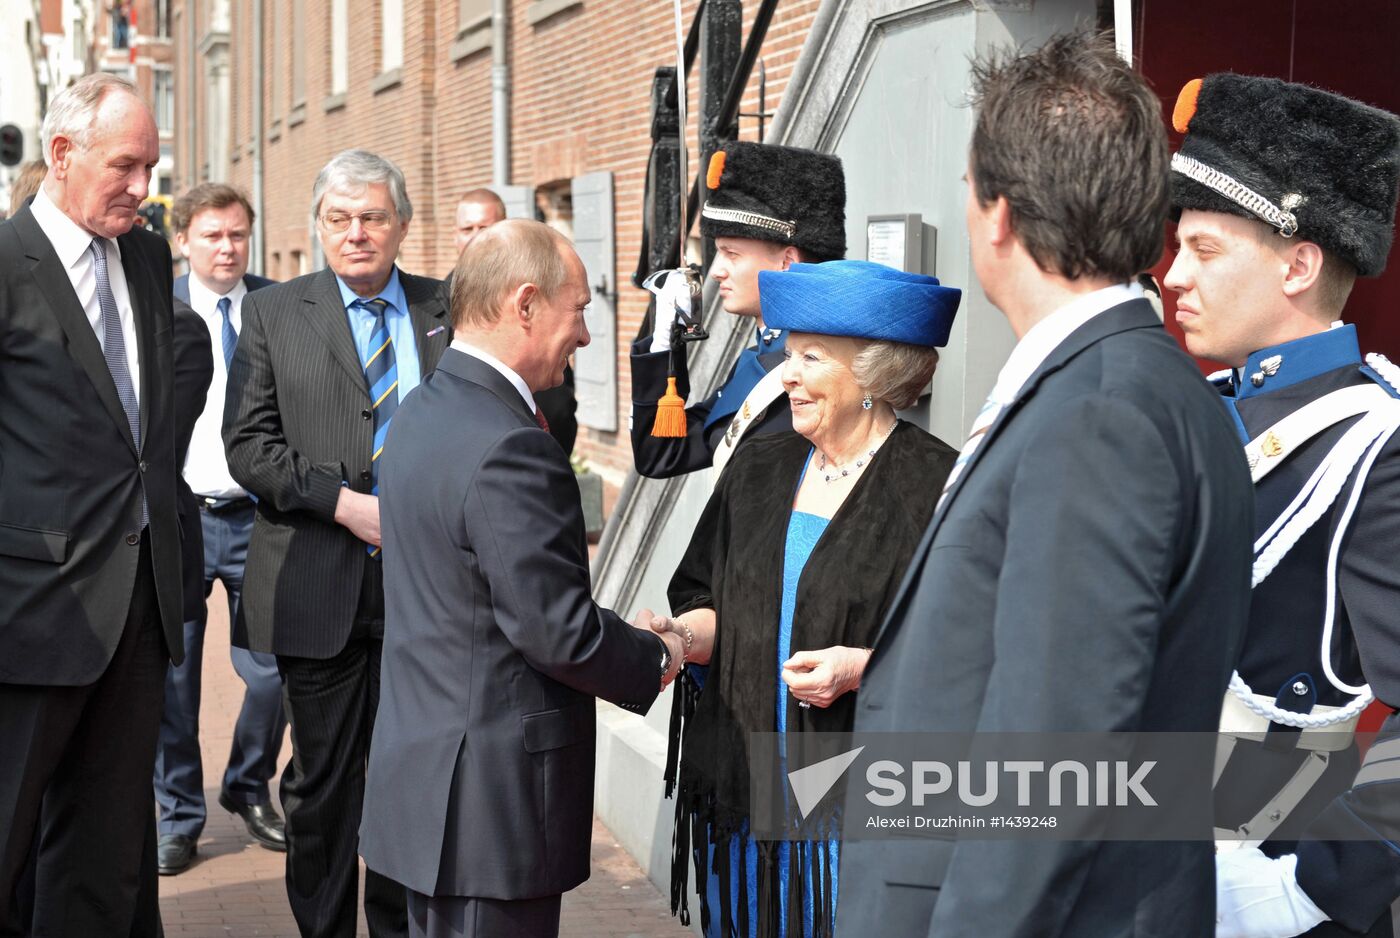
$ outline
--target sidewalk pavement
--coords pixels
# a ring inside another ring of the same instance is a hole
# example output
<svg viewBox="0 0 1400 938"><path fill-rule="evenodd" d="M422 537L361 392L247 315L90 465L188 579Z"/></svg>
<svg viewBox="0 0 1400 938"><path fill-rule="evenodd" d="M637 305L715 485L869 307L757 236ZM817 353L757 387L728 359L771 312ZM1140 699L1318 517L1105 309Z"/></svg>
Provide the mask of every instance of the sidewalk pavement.
<svg viewBox="0 0 1400 938"><path fill-rule="evenodd" d="M285 854L265 850L249 837L240 819L217 806L218 787L229 751L233 721L241 703L243 687L229 661L227 604L220 586L210 598L211 613L204 646L201 740L209 817L198 847L194 865L181 875L160 878L160 907L168 938L297 938L298 933L287 903L283 877ZM689 932L669 915L666 901L605 827L594 820L591 879L564 897L560 934L569 938L641 938L686 936ZM290 741L284 743L280 764L284 766L290 757ZM362 915L358 934L367 937Z"/></svg>

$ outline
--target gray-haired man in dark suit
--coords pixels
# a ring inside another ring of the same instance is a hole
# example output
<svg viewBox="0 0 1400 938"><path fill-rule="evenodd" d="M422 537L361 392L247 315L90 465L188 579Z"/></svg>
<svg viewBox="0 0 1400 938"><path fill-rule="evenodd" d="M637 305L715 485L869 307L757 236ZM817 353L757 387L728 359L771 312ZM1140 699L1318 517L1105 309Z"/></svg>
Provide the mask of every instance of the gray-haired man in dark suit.
<svg viewBox="0 0 1400 938"><path fill-rule="evenodd" d="M378 469L385 436L399 402L434 368L449 338L441 282L399 272L394 261L413 214L401 172L392 162L360 149L336 155L317 176L312 204L329 269L248 294L243 304L243 324L229 380L223 432L232 477L258 500L234 644L276 655L293 742L293 761L280 783L288 847L287 884L290 904L303 936L354 936L356 927L357 832L364 787L364 768L379 692L379 659L384 627L383 571L379 524ZM365 916L372 936L404 934L404 889L371 872L365 886Z"/></svg>
<svg viewBox="0 0 1400 938"><path fill-rule="evenodd" d="M595 740L595 698L643 713L683 661L679 638L632 627L591 600L585 531L577 486L566 457L537 411L533 394L560 383L567 357L589 340L582 316L590 296L584 267L564 238L538 222L515 220L496 224L469 244L459 260L453 298L455 338L436 371L400 411L389 436L383 469L386 617L381 696L361 834L361 851L368 867L408 886L410 934L429 938L557 935L561 894L588 878Z"/></svg>
<svg viewBox="0 0 1400 938"><path fill-rule="evenodd" d="M166 666L183 660L170 253L162 240L132 225L160 154L156 121L133 85L111 74L87 75L52 98L42 132L48 172L39 194L0 226L0 683L0 936L126 935L131 927L146 836L153 833L150 782ZM32 849L37 856L32 921L15 901Z"/></svg>

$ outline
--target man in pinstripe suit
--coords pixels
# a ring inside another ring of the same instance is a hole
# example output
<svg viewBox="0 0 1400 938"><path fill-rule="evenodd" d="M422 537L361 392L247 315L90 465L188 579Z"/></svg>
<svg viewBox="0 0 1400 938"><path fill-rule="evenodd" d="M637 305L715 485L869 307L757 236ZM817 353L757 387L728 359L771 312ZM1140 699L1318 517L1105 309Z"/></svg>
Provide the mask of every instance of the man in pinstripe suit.
<svg viewBox="0 0 1400 938"><path fill-rule="evenodd" d="M357 845L367 753L377 706L384 611L377 464L394 410L436 364L451 337L441 282L402 273L394 263L412 214L402 174L392 162L364 150L337 154L319 173L313 191L313 211L330 268L249 294L243 306L243 328L229 378L223 434L233 478L259 500L245 570L245 591L233 641L255 651L276 654L293 742L293 760L280 782L288 845L287 882L289 901L303 936L354 938L356 925ZM406 934L405 893L400 885L369 871L365 886L365 913L372 937Z"/></svg>

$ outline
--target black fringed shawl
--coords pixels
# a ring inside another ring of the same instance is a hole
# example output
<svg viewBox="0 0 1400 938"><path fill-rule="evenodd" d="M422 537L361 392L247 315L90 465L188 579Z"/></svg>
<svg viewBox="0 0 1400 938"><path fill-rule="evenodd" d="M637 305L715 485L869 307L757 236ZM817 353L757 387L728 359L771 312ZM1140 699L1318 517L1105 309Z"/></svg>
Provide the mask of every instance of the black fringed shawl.
<svg viewBox="0 0 1400 938"><path fill-rule="evenodd" d="M776 693L786 698L788 732L849 732L854 722L854 693L841 696L828 708L801 709L775 678L785 545L794 493L812 444L795 433L749 442L729 466L704 511L668 591L674 616L695 608L713 608L717 615L716 641L703 693L686 677L676 685L666 775L667 793L677 795L672 872L672 911L688 924L688 873L692 845L711 840L720 881L722 935L749 935L747 895L739 895L736 909L729 908L730 842L743 834L749 813L748 734L775 731ZM900 423L860 478L811 553L798 586L791 647L793 652L835 646L870 647L927 525L958 452L909 423ZM788 896L781 896L777 844L759 842L759 938L777 937L779 915L790 919L789 935L802 935L804 872L816 886L830 881L821 844L792 844ZM830 934L832 895L815 895L813 935ZM702 927L707 928L712 913L700 888ZM740 870L740 888L746 892L747 870Z"/></svg>

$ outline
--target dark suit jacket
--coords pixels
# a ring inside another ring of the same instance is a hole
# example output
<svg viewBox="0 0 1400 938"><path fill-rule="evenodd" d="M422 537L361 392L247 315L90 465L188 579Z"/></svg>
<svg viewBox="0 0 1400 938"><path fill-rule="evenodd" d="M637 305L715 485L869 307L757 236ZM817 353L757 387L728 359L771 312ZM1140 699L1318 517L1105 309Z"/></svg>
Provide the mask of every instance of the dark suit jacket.
<svg viewBox="0 0 1400 938"><path fill-rule="evenodd" d="M538 428L522 397L498 371L460 351L448 350L434 374L400 407L390 428L380 473L387 606L379 704L359 844L367 866L422 894L518 899L559 894L587 879L592 825L596 696L643 713L658 694L662 645L656 638L592 603L584 522L576 482L562 449Z"/></svg>
<svg viewBox="0 0 1400 938"><path fill-rule="evenodd" d="M660 438L650 435L655 422L658 400L666 392L669 367L669 353L649 351L651 338L649 334L635 341L631 351L632 420L630 432L635 464L639 474L651 478L669 478L709 467L730 420L718 420L708 428L704 425L733 376L738 364L730 370L723 385L712 396L686 408L686 436L682 438ZM747 431L741 445L758 434L792 431L791 412L786 395L781 395ZM688 400L690 391L686 352L681 349L677 366L677 383L679 396ZM784 354L778 351L758 355L758 361L768 372L782 364Z"/></svg>
<svg viewBox="0 0 1400 938"><path fill-rule="evenodd" d="M998 418L931 523L863 676L857 703L856 732L1214 731L1248 611L1253 523L1251 483L1238 439L1213 392L1163 329L1146 301L1131 301L1099 314L1068 337L1029 379L1018 400ZM864 935L873 921L889 936L1027 936L1198 936L1214 934L1214 848L1205 829L1201 840L1180 843L953 840L852 841L842 846L838 931L843 936ZM1196 796L1208 806L1211 778L1203 768ZM850 811L865 792L852 785Z"/></svg>
<svg viewBox="0 0 1400 938"><path fill-rule="evenodd" d="M174 279L173 294L175 298L188 304L190 300L189 287L189 273ZM249 292L273 285L278 282L270 279L246 272L242 279Z"/></svg>
<svg viewBox="0 0 1400 938"><path fill-rule="evenodd" d="M248 294L242 304L242 329L229 380L223 430L230 470L235 480L259 500L245 567L245 587L234 634L234 643L258 652L329 659L342 649L350 631L368 555L364 544L333 518L342 483L363 494L370 492L373 427L372 403L333 271L327 269ZM424 376L430 373L450 339L441 281L400 273ZM430 339L426 334L439 326L445 327Z"/></svg>
<svg viewBox="0 0 1400 938"><path fill-rule="evenodd" d="M170 654L177 663L183 659L179 541L176 505L176 462L172 375L171 257L163 240L137 227L117 239L135 316L140 372L141 452L137 452L98 339L51 245L27 206L0 226L0 485L0 682L77 686L95 681L107 666L123 631L138 563L142 490L147 500L150 546L161 622Z"/></svg>
<svg viewBox="0 0 1400 938"><path fill-rule="evenodd" d="M177 466L183 468L195 425L203 411L214 370L210 336L205 322L186 302L176 299L174 306L174 375ZM182 618L187 622L200 618L204 609L204 565L202 531L198 501L181 474L177 475L177 505L182 543L181 559L183 592Z"/></svg>

